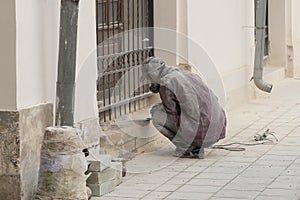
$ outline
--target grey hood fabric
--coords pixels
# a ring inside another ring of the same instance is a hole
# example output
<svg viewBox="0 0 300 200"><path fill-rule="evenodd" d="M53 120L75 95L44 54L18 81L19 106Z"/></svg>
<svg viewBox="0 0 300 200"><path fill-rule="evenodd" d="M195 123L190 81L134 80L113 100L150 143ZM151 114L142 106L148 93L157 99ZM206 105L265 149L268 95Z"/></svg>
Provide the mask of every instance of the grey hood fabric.
<svg viewBox="0 0 300 200"><path fill-rule="evenodd" d="M216 96L207 86L198 75L193 73L179 70L178 68L166 66L162 59L152 57L147 59L142 66L142 73L143 77L152 83L160 84L159 93L166 112L172 119L176 125L178 130L177 135L184 139L188 143L198 146L204 143L216 142L225 137L226 127L226 116L224 111L220 105Z"/></svg>
<svg viewBox="0 0 300 200"><path fill-rule="evenodd" d="M141 68L142 72L141 82L142 81L146 80L152 83L159 83L162 78L163 77L173 71L178 71L178 68L172 67L167 67L162 59L155 57L150 57L143 63Z"/></svg>

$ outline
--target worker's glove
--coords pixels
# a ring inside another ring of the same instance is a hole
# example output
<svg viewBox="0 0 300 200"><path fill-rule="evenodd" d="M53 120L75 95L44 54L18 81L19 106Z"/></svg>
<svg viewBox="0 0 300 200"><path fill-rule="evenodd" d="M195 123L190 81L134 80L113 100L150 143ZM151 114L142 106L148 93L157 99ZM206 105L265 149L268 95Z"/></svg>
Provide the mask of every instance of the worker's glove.
<svg viewBox="0 0 300 200"><path fill-rule="evenodd" d="M152 83L149 88L150 91L154 93L158 93L160 88L160 85L156 83Z"/></svg>

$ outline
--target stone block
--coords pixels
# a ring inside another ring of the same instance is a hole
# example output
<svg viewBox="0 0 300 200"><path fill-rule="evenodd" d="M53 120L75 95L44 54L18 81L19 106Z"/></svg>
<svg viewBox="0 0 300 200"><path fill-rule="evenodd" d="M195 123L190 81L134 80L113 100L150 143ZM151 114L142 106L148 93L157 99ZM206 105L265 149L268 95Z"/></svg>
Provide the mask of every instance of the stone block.
<svg viewBox="0 0 300 200"><path fill-rule="evenodd" d="M7 200L21 200L21 194L20 175L0 175L0 199Z"/></svg>
<svg viewBox="0 0 300 200"><path fill-rule="evenodd" d="M116 187L116 180L111 180L106 182L105 182L101 184L88 184L88 186L92 191L92 196L101 196L110 192Z"/></svg>
<svg viewBox="0 0 300 200"><path fill-rule="evenodd" d="M0 175L16 175L20 173L20 141L19 128L20 130L19 123L19 112L15 111L0 111L0 139L1 137L0 144Z"/></svg>
<svg viewBox="0 0 300 200"><path fill-rule="evenodd" d="M40 166L41 147L44 135L44 132L46 128L53 125L53 108L52 104L45 104L37 106L20 110L20 120L19 124L20 128L21 154L21 186L23 194L22 199L31 199L36 192L37 187L38 183L38 174Z"/></svg>
<svg viewBox="0 0 300 200"><path fill-rule="evenodd" d="M119 185L122 181L122 163L120 162L112 162L110 168L107 168L100 172L92 172L92 173L87 180L87 183L90 184L101 184L105 182L107 182L111 180L116 180L116 185Z"/></svg>
<svg viewBox="0 0 300 200"><path fill-rule="evenodd" d="M88 163L90 164L89 169L90 172L100 172L110 167L111 165L111 156L109 155L102 155L98 156L97 160L94 159L96 158L89 158L88 156Z"/></svg>
<svg viewBox="0 0 300 200"><path fill-rule="evenodd" d="M24 109L11 111L0 111L0 178L0 190L1 198L8 199L31 199L36 191L38 179L38 174L40 163L40 159L41 145L46 127L53 125L53 108L52 104L43 104Z"/></svg>
<svg viewBox="0 0 300 200"><path fill-rule="evenodd" d="M87 180L87 183L90 184L100 184L108 181L113 180L116 178L116 170L112 168L106 168L106 169L100 172L92 172L92 173Z"/></svg>

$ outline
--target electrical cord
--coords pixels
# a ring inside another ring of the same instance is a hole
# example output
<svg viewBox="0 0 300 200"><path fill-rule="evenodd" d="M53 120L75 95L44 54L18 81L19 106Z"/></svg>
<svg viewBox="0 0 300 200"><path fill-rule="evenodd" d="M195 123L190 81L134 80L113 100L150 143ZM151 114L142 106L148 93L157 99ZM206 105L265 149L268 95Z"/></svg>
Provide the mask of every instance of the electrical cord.
<svg viewBox="0 0 300 200"><path fill-rule="evenodd" d="M255 142L251 143L234 142L226 144L218 145L214 145L211 147L209 148L214 149L221 149L231 151L244 151L247 149L244 147L230 147L233 145L252 146L254 146L267 144L271 144L276 143L272 140L267 138L269 136L267 135L272 135L275 139L277 143L278 141L277 137L273 134L275 132L271 132L270 129L268 129L264 132L259 134L259 133L254 136L254 138Z"/></svg>

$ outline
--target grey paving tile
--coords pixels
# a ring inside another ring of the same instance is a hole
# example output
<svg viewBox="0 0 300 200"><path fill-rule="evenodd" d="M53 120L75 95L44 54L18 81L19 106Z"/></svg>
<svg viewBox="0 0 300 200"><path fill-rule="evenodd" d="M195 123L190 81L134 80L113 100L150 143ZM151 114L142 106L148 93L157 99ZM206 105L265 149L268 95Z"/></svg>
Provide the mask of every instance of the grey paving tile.
<svg viewBox="0 0 300 200"><path fill-rule="evenodd" d="M291 136L300 137L300 131L298 129L297 131L293 131L288 135Z"/></svg>
<svg viewBox="0 0 300 200"><path fill-rule="evenodd" d="M218 193L213 196L217 197L221 197L234 198L249 199L253 199L257 196L258 196L260 192L256 191L246 191L230 190L224 190L224 189L218 192Z"/></svg>
<svg viewBox="0 0 300 200"><path fill-rule="evenodd" d="M296 160L292 163L294 164L292 164L287 168L290 169L300 169L300 163L298 163L298 160Z"/></svg>
<svg viewBox="0 0 300 200"><path fill-rule="evenodd" d="M186 185L205 186L223 186L230 182L232 180L228 179L205 179L195 178L186 183Z"/></svg>
<svg viewBox="0 0 300 200"><path fill-rule="evenodd" d="M237 152L232 152L227 156L232 157L230 156L236 157L240 157L241 162L240 162L237 160L233 162L236 163L241 163L250 164L258 158L265 154L267 152L268 152L271 147L270 146L266 147L264 147L264 149L252 147L242 146L246 149L245 151ZM244 156L247 159L245 163L244 158ZM228 161L232 163L233 163L232 161ZM220 161L223 162L223 160Z"/></svg>
<svg viewBox="0 0 300 200"><path fill-rule="evenodd" d="M197 160L197 162L196 162L191 166L196 166L205 167L210 166L217 161L215 160L211 160L213 159L204 158L206 159Z"/></svg>
<svg viewBox="0 0 300 200"><path fill-rule="evenodd" d="M200 178L217 180L232 179L238 175L235 173L223 173L220 171L218 172L211 173L209 172L203 172L196 176L196 178Z"/></svg>
<svg viewBox="0 0 300 200"><path fill-rule="evenodd" d="M272 131L274 131L276 136L277 135L280 133L286 134L286 135L293 131L294 129L294 127L283 127L279 126L279 127L272 128Z"/></svg>
<svg viewBox="0 0 300 200"><path fill-rule="evenodd" d="M231 183L227 184L224 188L224 190L230 190L247 191L260 191L260 192L264 190L267 186L267 184L263 184L253 183L251 184L247 183L243 182L245 183Z"/></svg>
<svg viewBox="0 0 300 200"><path fill-rule="evenodd" d="M284 151L295 151L300 150L300 146L294 145L293 146L289 145L284 145L278 144L272 148L273 150Z"/></svg>
<svg viewBox="0 0 300 200"><path fill-rule="evenodd" d="M216 167L227 167L231 168L229 167L234 168L245 168L249 166L250 164L251 163L237 162L230 162L218 161L211 166Z"/></svg>
<svg viewBox="0 0 300 200"><path fill-rule="evenodd" d="M212 197L208 200L245 200L241 198L237 198L227 197L229 198L223 197Z"/></svg>
<svg viewBox="0 0 300 200"><path fill-rule="evenodd" d="M289 145L300 145L300 137L292 137L291 136L284 138L281 142L280 140L280 144Z"/></svg>
<svg viewBox="0 0 300 200"><path fill-rule="evenodd" d="M268 186L268 188L286 189L295 189L293 190L299 189L300 191L300 176L279 176L273 183Z"/></svg>
<svg viewBox="0 0 300 200"><path fill-rule="evenodd" d="M176 165L181 166L179 165L189 166L197 162L197 159L182 158L178 158L178 160L177 158L173 164L172 162L172 165Z"/></svg>
<svg viewBox="0 0 300 200"><path fill-rule="evenodd" d="M140 183L136 184L132 184L124 183L125 184L121 184L118 188L117 186L117 190L121 190L124 191L122 190L138 191L151 191L158 187L160 185L159 183L155 184Z"/></svg>
<svg viewBox="0 0 300 200"><path fill-rule="evenodd" d="M232 174L236 173L237 174L238 174L247 168L245 167L247 166L233 167L217 167L211 166L213 167L210 167L204 170L204 172L209 173L214 173L221 172L227 174L227 173Z"/></svg>
<svg viewBox="0 0 300 200"><path fill-rule="evenodd" d="M262 195L258 196L255 200L294 200L292 199L287 199L287 197L282 197L284 196L280 197L282 196L267 196ZM300 200L298 199L293 199L296 200Z"/></svg>
<svg viewBox="0 0 300 200"><path fill-rule="evenodd" d="M254 164L253 162L253 166L261 166L276 167L288 167L291 163L295 162L292 160L260 160L256 161Z"/></svg>
<svg viewBox="0 0 300 200"><path fill-rule="evenodd" d="M268 188L275 189L299 189L300 191L300 185L299 183L291 182L275 181L275 182L268 186Z"/></svg>
<svg viewBox="0 0 300 200"><path fill-rule="evenodd" d="M296 190L280 189L267 189L263 191L260 195L264 196L277 197L288 199L295 199L299 200L300 196L300 190Z"/></svg>
<svg viewBox="0 0 300 200"><path fill-rule="evenodd" d="M120 186L124 185L128 185L143 184L154 184L158 185L163 183L170 179L171 178L173 177L169 176L161 176L161 177L154 175L150 175L143 177L139 177L129 180Z"/></svg>
<svg viewBox="0 0 300 200"><path fill-rule="evenodd" d="M270 155L285 156L292 156L290 157L295 156L299 156L300 154L300 152L296 151L291 151L275 150L270 150L272 151L268 151L266 154L266 155ZM300 141L300 138L299 139Z"/></svg>
<svg viewBox="0 0 300 200"><path fill-rule="evenodd" d="M167 182L165 183L168 184L179 185L183 185L184 184L190 180L190 178L186 177L188 178L183 177L179 177L177 178L175 177L171 179Z"/></svg>
<svg viewBox="0 0 300 200"><path fill-rule="evenodd" d="M220 160L220 161L229 162L242 162L251 163L255 161L256 159L257 161L257 157L248 157L232 156L227 156L221 159ZM234 154L233 152L232 154Z"/></svg>
<svg viewBox="0 0 300 200"><path fill-rule="evenodd" d="M294 162L294 164L300 164L300 155Z"/></svg>
<svg viewBox="0 0 300 200"><path fill-rule="evenodd" d="M295 162L289 166L281 175L282 176L291 176L300 177L300 169L299 171L300 167L300 164L299 163L295 163Z"/></svg>
<svg viewBox="0 0 300 200"><path fill-rule="evenodd" d="M296 177L298 176L286 176L280 175L279 178L278 176L274 182L277 181L286 182L299 183L300 185L300 176Z"/></svg>
<svg viewBox="0 0 300 200"><path fill-rule="evenodd" d="M194 177L198 174L200 173L197 171L186 171L186 170L183 172L178 173L175 177L178 178L190 178Z"/></svg>
<svg viewBox="0 0 300 200"><path fill-rule="evenodd" d="M252 166L252 167L247 169L243 172L240 175L240 176L245 177L252 177L261 178L259 177L268 178L275 178L280 175L280 173L286 168L282 167L275 167L257 166ZM262 168L259 168L260 167Z"/></svg>
<svg viewBox="0 0 300 200"><path fill-rule="evenodd" d="M296 155L287 155L283 156L279 155L264 155L257 160L281 160L292 161L296 160L298 156Z"/></svg>
<svg viewBox="0 0 300 200"><path fill-rule="evenodd" d="M254 177L244 177L240 176L236 178L231 182L234 183L238 183L245 184L243 183L252 184L258 184L267 185L274 181L276 177L272 178Z"/></svg>
<svg viewBox="0 0 300 200"><path fill-rule="evenodd" d="M300 177L300 171L297 169L288 169L284 171L281 175L286 176L295 176Z"/></svg>
<svg viewBox="0 0 300 200"><path fill-rule="evenodd" d="M173 192L180 187L181 187L181 185L175 184L164 184L162 185L155 189L157 190L154 191L161 192Z"/></svg>
<svg viewBox="0 0 300 200"><path fill-rule="evenodd" d="M154 191L156 192L152 192L147 195L146 196L141 199L143 200L155 200L162 199L171 194L171 192L162 192Z"/></svg>
<svg viewBox="0 0 300 200"><path fill-rule="evenodd" d="M184 172L195 172L199 173L205 170L207 167L192 166L189 167L184 170Z"/></svg>
<svg viewBox="0 0 300 200"><path fill-rule="evenodd" d="M219 186L213 186L197 185L185 185L181 187L175 192L184 192L201 193L210 193L212 194L216 192L222 188Z"/></svg>
<svg viewBox="0 0 300 200"><path fill-rule="evenodd" d="M183 192L175 192L173 193L165 199L169 199L184 200L204 200L209 199L212 195L208 193L197 193L187 192L189 193Z"/></svg>
<svg viewBox="0 0 300 200"><path fill-rule="evenodd" d="M176 166L171 166L167 168L165 169L169 171L179 172L183 171L190 165L178 165Z"/></svg>
<svg viewBox="0 0 300 200"><path fill-rule="evenodd" d="M108 197L103 196L99 197L92 197L91 200L133 200L138 199L140 198L131 197L125 198L127 197Z"/></svg>
<svg viewBox="0 0 300 200"><path fill-rule="evenodd" d="M114 191L103 196L103 197L118 198L141 198L149 193L151 191L143 191L131 189L126 189L128 190L124 190Z"/></svg>

